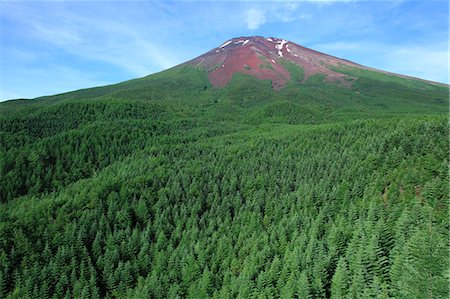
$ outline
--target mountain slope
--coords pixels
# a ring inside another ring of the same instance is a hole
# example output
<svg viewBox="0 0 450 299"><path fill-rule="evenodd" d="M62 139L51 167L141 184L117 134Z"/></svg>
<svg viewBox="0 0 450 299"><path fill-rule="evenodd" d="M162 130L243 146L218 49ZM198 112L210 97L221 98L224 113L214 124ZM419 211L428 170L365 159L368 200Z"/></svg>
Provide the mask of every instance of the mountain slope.
<svg viewBox="0 0 450 299"><path fill-rule="evenodd" d="M13 109L8 109L9 103L2 103L2 111L10 112L20 105L31 106L70 100L101 98L106 99L121 99L170 100L174 98L203 98L232 97L227 90L233 90L235 84L255 86L255 90L261 88L272 97L277 97L278 93L266 90L267 82L273 89L288 93L285 89L295 89L297 93L304 91L309 98L314 99L321 93L335 103L339 102L336 98L354 98L353 104L367 106L372 109L371 102L373 98L383 97L384 105L390 110L395 109L395 101L408 101L408 111L421 112L429 106L431 111L446 109L448 98L448 85L390 73L373 69L306 48L284 39L256 37L242 37L229 40L220 46L190 61L168 70L145 77L107 86L81 90L49 97L43 97L36 101L23 100L18 103L11 103ZM318 85L322 88L321 92L316 92ZM251 81L252 77L257 78L259 82ZM233 84L233 77L240 81ZM309 92L311 88L316 90ZM280 96L285 98L286 94Z"/></svg>
<svg viewBox="0 0 450 299"><path fill-rule="evenodd" d="M347 87L360 76L352 76L351 73L343 72L344 69L353 69L357 72L361 70L365 70L377 73L382 73L399 77L420 80L420 79L390 73L370 68L307 48L286 40L272 37L266 38L255 36L253 37L244 37L231 39L220 46L186 63L186 64L197 66L207 71L209 80L214 86L223 87L229 82L236 73L244 73L260 79L271 81L273 88L278 89L283 88L288 81L298 81L303 82L313 75L322 75L326 81L341 84ZM290 74L289 67L285 64L293 64L301 68L301 78L295 78ZM433 85L443 85L436 82L425 81Z"/></svg>
<svg viewBox="0 0 450 299"><path fill-rule="evenodd" d="M448 183L448 88L443 85L381 72L316 52L282 40L254 37L233 39L201 56L164 72L117 84L29 100L0 103L0 298L396 298L443 298L447 297Z"/></svg>
<svg viewBox="0 0 450 299"><path fill-rule="evenodd" d="M201 56L187 63L197 66L208 71L208 77L211 83L215 86L223 87L230 81L234 74L238 72L250 75L260 79L271 80L273 88L278 89L284 87L287 82L294 80L283 62L290 62L302 68L302 81L306 80L313 75L322 73L327 81L338 82L348 86L349 82L345 78L349 80L354 79L329 68L335 66L341 66L362 67L354 63L333 57L298 45L283 39L274 38L252 37L245 37L229 40L220 46Z"/></svg>

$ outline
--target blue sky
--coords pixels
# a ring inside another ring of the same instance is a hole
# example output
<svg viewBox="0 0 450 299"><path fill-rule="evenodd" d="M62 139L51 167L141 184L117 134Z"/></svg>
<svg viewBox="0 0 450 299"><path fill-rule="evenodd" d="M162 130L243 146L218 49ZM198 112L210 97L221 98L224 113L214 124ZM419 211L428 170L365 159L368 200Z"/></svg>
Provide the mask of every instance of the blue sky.
<svg viewBox="0 0 450 299"><path fill-rule="evenodd" d="M302 45L368 66L431 80L448 83L448 1L398 1L153 1L0 1L0 56L0 100L16 98L29 98L95 86L115 83L157 72L191 59L217 46L231 37L257 35L284 38Z"/></svg>

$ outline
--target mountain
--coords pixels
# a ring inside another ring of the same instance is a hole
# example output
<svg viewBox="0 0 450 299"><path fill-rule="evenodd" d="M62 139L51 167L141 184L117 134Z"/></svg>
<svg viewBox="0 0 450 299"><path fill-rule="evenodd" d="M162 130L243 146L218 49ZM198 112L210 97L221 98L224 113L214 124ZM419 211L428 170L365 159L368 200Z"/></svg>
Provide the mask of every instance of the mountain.
<svg viewBox="0 0 450 299"><path fill-rule="evenodd" d="M262 80L270 80L274 89L279 89L285 86L288 81L292 81L293 79L285 64L292 63L303 69L303 81L316 74L322 74L327 81L336 82L347 85L350 83L344 79L349 77L332 70L331 67L344 66L359 67L356 64L305 48L283 39L256 37L245 37L229 40L220 46L197 58L187 63L188 64L200 67L208 72L208 78L213 86L224 87L232 78L237 72L247 74Z"/></svg>
<svg viewBox="0 0 450 299"><path fill-rule="evenodd" d="M81 90L53 96L48 96L32 100L22 100L15 103L4 103L2 110L6 113L14 112L16 105L36 106L59 103L68 100L107 99L134 99L155 101L174 102L183 99L183 106L194 104L189 100L196 98L200 104L224 102L243 112L245 118L254 111L242 111L249 103L256 103L260 107L277 103L273 99L288 100L290 104L297 104L319 112L327 111L333 120L341 119L344 113L350 112L354 118L358 113L362 118L388 113L415 113L447 111L448 85L390 73L367 67L312 50L283 39L253 36L236 38L227 41L218 47L192 60L165 71L145 77L107 86ZM220 104L207 109L212 110L224 106ZM13 107L10 111L8 105Z"/></svg>
<svg viewBox="0 0 450 299"><path fill-rule="evenodd" d="M315 51L282 39L257 37L241 37L229 40L201 56L163 72L116 84L27 100L8 101L0 104L0 298L402 298L448 298L447 272L448 208L448 85L380 71Z"/></svg>
<svg viewBox="0 0 450 299"><path fill-rule="evenodd" d="M207 71L209 80L215 87L224 87L236 73L247 74L262 80L270 80L274 89L283 88L287 82L295 80L303 82L314 75L323 75L325 82L335 82L344 86L349 87L358 77L339 71L343 68L355 68L361 70L367 70L382 73L389 73L362 66L355 63L306 48L292 42L282 39L272 37L266 38L257 36L236 38L227 41L218 47L186 63L188 65L196 66ZM302 69L303 76L299 78L293 77L289 70L288 64L293 64ZM391 74L400 77L407 77L401 75ZM428 82L432 84L440 84L433 82Z"/></svg>

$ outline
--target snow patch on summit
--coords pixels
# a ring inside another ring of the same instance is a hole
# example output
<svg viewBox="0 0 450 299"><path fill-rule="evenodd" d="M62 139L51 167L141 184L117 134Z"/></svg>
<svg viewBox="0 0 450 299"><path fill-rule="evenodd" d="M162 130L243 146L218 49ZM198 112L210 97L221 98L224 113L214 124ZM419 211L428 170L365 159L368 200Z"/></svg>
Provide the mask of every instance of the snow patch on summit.
<svg viewBox="0 0 450 299"><path fill-rule="evenodd" d="M231 40L227 42L226 42L219 47L220 48L226 47L228 45L232 42Z"/></svg>
<svg viewBox="0 0 450 299"><path fill-rule="evenodd" d="M278 51L278 55L281 57L283 57L283 55L282 51L281 51L283 47L287 42L287 41L283 39L283 40L277 42L277 45L276 43L275 47Z"/></svg>

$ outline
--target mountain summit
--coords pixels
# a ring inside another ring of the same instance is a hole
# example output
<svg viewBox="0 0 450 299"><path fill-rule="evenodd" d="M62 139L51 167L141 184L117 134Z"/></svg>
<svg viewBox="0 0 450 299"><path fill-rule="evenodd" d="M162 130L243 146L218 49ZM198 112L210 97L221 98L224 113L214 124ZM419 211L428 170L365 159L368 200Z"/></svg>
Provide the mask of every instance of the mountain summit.
<svg viewBox="0 0 450 299"><path fill-rule="evenodd" d="M371 68L343 59L339 58L304 47L288 40L273 37L250 36L229 39L220 46L184 64L200 67L207 72L210 83L216 87L225 87L236 73L243 73L264 80L271 80L273 89L282 89L288 81L293 81L289 66L295 65L301 68L303 73L300 81L304 82L313 75L322 75L325 81L334 82L349 87L358 77L340 71L346 67L367 70L406 78L419 79L403 75L395 74ZM435 85L436 82L426 81Z"/></svg>
<svg viewBox="0 0 450 299"><path fill-rule="evenodd" d="M346 75L333 70L333 67L345 66L365 68L355 63L325 54L299 45L290 41L283 39L271 37L266 38L258 36L251 37L246 37L234 38L225 42L218 47L186 63L197 66L207 71L210 82L217 87L224 87L231 79L234 74L239 72L253 76L259 79L271 80L274 89L279 89L285 86L285 84L293 79L288 69L287 64L292 63L302 68L304 73L302 80L306 80L313 75L322 73L327 81L338 82L345 85L349 85L352 78Z"/></svg>

